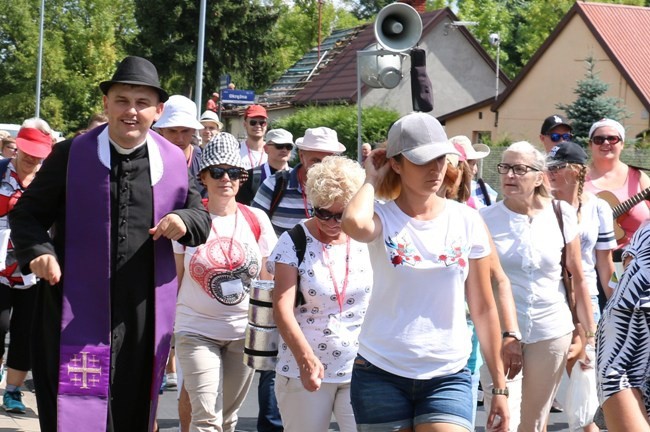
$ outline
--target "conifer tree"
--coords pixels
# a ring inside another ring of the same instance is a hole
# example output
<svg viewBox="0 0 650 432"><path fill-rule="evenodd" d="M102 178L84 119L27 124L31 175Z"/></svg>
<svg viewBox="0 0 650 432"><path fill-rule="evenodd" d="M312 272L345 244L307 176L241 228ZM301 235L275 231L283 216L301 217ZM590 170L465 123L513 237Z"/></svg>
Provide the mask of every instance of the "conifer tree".
<svg viewBox="0 0 650 432"><path fill-rule="evenodd" d="M604 82L600 79L599 74L596 70L596 60L591 56L585 59L586 67L587 71L584 79L578 81L577 86L573 92L577 95L577 99L571 104L556 104L557 108L564 111L571 122L575 141L585 145L588 140L588 133L590 128L593 123L603 118L608 118L620 121L630 116L626 109L621 106L621 99L613 97L604 96L610 85Z"/></svg>

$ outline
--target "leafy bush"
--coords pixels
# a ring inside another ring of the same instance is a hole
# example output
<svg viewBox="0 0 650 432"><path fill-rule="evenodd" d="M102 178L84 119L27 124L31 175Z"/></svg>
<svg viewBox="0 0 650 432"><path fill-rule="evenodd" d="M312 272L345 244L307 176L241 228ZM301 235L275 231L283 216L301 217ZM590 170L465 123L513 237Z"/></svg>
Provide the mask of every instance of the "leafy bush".
<svg viewBox="0 0 650 432"><path fill-rule="evenodd" d="M306 129L322 126L329 127L337 132L339 140L346 148L346 156L357 160L357 107L350 105L340 106L309 106L301 109L294 114L274 121L271 128L283 128L291 132L295 138L303 137ZM399 112L376 107L362 109L362 142L379 143L386 139L389 128L399 117Z"/></svg>

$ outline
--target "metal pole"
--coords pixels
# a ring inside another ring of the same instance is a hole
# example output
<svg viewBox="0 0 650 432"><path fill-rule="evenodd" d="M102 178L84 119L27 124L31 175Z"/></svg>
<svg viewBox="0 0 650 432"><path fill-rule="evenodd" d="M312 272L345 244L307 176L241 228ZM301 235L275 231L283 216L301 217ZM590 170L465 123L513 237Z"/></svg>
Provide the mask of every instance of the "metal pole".
<svg viewBox="0 0 650 432"><path fill-rule="evenodd" d="M496 89L495 100L498 99L499 93L499 71L500 65L499 67L500 59L500 37L499 40L496 45L497 49L496 62L496 73L495 71L496 77L496 82L495 87Z"/></svg>
<svg viewBox="0 0 650 432"><path fill-rule="evenodd" d="M357 80L357 122L358 126L357 145L357 154L358 162L361 163L362 161L362 116L361 93L361 87L360 64L359 60L360 56L360 51L357 51L357 66L356 70Z"/></svg>
<svg viewBox="0 0 650 432"><path fill-rule="evenodd" d="M41 0L40 17L40 23L39 44L39 48L37 64L37 71L36 94L36 102L35 117L38 118L40 117L40 108L41 90L42 68L43 44L44 22L45 4L45 0Z"/></svg>
<svg viewBox="0 0 650 432"><path fill-rule="evenodd" d="M196 82L195 89L196 87L195 101L199 118L201 114L203 85L202 83L203 73L205 37L206 7L206 0L201 0L200 6L199 29L199 37L197 53L197 63L196 76L195 80Z"/></svg>

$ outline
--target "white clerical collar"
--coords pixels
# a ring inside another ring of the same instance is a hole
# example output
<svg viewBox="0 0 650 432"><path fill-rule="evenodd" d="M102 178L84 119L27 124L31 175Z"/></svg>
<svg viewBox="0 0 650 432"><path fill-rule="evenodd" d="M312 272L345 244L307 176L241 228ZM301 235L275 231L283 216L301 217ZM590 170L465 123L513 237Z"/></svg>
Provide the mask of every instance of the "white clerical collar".
<svg viewBox="0 0 650 432"><path fill-rule="evenodd" d="M109 142L119 154L124 155L129 155L139 148L145 145L146 145L146 139L141 143L132 148L123 148L109 138Z"/></svg>
<svg viewBox="0 0 650 432"><path fill-rule="evenodd" d="M112 143L109 138L108 131L108 127L106 127L99 135L97 139L98 143L98 156L102 164L109 169L111 165L110 150L111 145L121 154L129 154L138 148L144 145L147 146L149 162L149 168L152 186L154 185L162 178L164 167L160 150L150 134L147 134L146 141L132 149L124 149Z"/></svg>

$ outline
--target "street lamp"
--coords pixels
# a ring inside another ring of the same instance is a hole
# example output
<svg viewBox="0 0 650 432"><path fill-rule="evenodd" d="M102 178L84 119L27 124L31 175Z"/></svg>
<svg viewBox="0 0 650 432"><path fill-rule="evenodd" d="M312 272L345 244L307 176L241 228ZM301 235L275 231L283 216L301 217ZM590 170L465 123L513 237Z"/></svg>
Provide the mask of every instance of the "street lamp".
<svg viewBox="0 0 650 432"><path fill-rule="evenodd" d="M499 80L500 46L501 40L500 35L497 31L497 33L493 33L489 35L489 41L492 46L496 47L497 51L496 58L496 68L495 72L496 78L496 82L495 86L496 90L495 96L495 100L498 99L499 93Z"/></svg>

